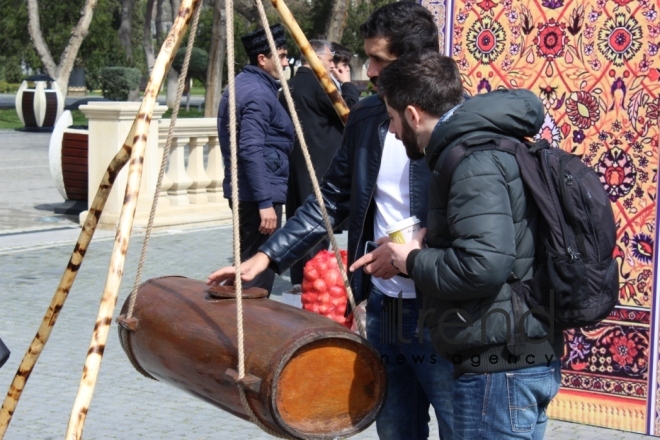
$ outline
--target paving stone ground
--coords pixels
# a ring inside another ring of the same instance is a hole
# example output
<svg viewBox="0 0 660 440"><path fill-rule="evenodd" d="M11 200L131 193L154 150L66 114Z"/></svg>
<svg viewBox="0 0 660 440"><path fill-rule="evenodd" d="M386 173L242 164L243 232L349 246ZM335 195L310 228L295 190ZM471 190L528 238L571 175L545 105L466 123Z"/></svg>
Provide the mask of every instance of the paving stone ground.
<svg viewBox="0 0 660 440"><path fill-rule="evenodd" d="M72 217L54 215L49 207L63 201L52 185L47 169L47 135L0 131L0 239L0 335L12 351L12 356L0 372L0 398L4 398L18 366L42 319L73 249L79 230ZM84 439L145 439L158 440L181 439L265 439L270 437L251 424L228 414L171 386L145 378L134 370L120 347L116 325L113 321L90 410L85 424ZM112 231L98 231L88 251L76 281L49 340L28 382L5 438L9 440L36 440L59 439L63 438L75 398L106 278L113 241ZM152 238L142 279L175 274L203 280L214 268L230 263L231 231L227 226L204 229L173 229L156 233ZM632 440L652 437L602 428L551 420L546 435L551 440L567 439ZM123 304L132 286L143 236L137 232L131 239L118 305ZM273 299L289 287L288 278L282 276L276 280ZM373 424L355 439L376 439L377 435ZM431 438L438 438L437 427L432 416ZM339 238L340 246L345 246L345 234ZM55 216L55 221L43 220Z"/></svg>

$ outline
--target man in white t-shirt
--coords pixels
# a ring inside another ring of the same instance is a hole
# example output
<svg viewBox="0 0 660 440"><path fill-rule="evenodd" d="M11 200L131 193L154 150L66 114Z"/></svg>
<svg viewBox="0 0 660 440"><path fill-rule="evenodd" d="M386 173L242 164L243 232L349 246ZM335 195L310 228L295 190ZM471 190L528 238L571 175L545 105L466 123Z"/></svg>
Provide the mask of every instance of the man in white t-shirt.
<svg viewBox="0 0 660 440"><path fill-rule="evenodd" d="M381 439L427 439L429 434L429 404L435 409L441 439L453 439L452 393L453 389L453 368L450 362L436 354L431 343L430 334L418 321L420 307L413 282L402 276L391 263L392 255L386 246L380 246L361 261L363 267L352 272L350 282L357 301L368 298L367 311L367 338L380 354L388 375L388 385L386 401L377 419L377 431ZM338 225L350 216L348 227L348 253L349 265L364 256L366 241L375 241L380 244L390 241L385 232L386 225L415 215L425 224L428 209L429 169L423 160L409 161L400 142L388 132L389 120L385 106L377 95L361 100L352 110L345 128L341 146L325 176L321 189L332 225ZM368 74L374 84L382 69L405 53L424 50L438 50L437 28L429 11L419 4L411 2L395 2L375 10L360 28L369 62ZM268 268L281 274L327 234L317 203L312 194L297 211L295 215L260 248L258 253L241 266L242 280L248 281ZM217 270L209 276L208 284L215 284L235 278L235 269L231 266Z"/></svg>

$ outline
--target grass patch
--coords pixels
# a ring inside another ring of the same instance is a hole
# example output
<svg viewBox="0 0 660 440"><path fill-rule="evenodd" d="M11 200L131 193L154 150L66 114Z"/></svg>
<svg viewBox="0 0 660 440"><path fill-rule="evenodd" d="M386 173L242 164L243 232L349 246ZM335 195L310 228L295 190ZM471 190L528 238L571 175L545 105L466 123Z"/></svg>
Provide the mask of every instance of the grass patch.
<svg viewBox="0 0 660 440"><path fill-rule="evenodd" d="M21 122L15 109L0 109L0 129L19 129L23 127L23 125ZM87 125L88 121L84 114L78 110L72 111L73 125Z"/></svg>
<svg viewBox="0 0 660 440"><path fill-rule="evenodd" d="M190 111L186 111L185 106L183 102L179 110L177 118L204 118L204 111L197 110L196 106L191 106ZM163 119L171 118L172 109L168 109L163 115Z"/></svg>
<svg viewBox="0 0 660 440"><path fill-rule="evenodd" d="M15 109L0 109L0 129L10 129L21 128L23 125L20 120L17 113L16 113Z"/></svg>
<svg viewBox="0 0 660 440"><path fill-rule="evenodd" d="M88 124L88 120L83 113L79 110L74 110L70 112L72 113L73 125L86 125Z"/></svg>

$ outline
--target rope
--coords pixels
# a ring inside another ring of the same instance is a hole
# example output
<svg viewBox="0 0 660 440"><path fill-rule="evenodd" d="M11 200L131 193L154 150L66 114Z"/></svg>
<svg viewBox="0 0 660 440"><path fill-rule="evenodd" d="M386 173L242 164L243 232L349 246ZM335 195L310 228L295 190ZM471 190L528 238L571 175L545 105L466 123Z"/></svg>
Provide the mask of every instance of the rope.
<svg viewBox="0 0 660 440"><path fill-rule="evenodd" d="M231 167L232 204L235 208L233 219L233 249L236 271L235 282L237 310L238 381L245 377L245 359L244 338L240 247L238 181L235 81L235 56L233 44L227 44L229 115ZM149 241L157 208L158 198L167 161L169 157L175 124L178 113L201 9L199 5L194 16L183 66L179 80L176 100L172 115L166 143L157 182L133 289L130 296L127 318L131 318L133 314ZM355 301L342 260L311 160L287 82L282 80L282 87L292 118L297 136L300 142L307 168L311 178L313 189L323 216L324 223L345 285L349 301L353 310L357 309ZM277 51L262 2L258 0L257 4L262 24L268 40L272 56L276 57L276 66L280 79L285 78L281 65L277 60ZM287 438L265 426L254 413L247 400L243 386L239 384L238 389L241 402L251 421L266 433L279 438ZM225 6L227 26L227 42L234 42L234 19L233 2L227 1ZM361 322L357 319L357 325L361 336L365 337L365 332Z"/></svg>
<svg viewBox="0 0 660 440"><path fill-rule="evenodd" d="M231 164L231 181L233 214L232 218L233 234L233 251L236 270L235 281L237 316L238 381L245 377L245 361L242 292L240 244L238 178L236 105L235 86L235 72L234 68L235 62L234 43L234 20L233 1L225 1L227 40L227 46L229 117ZM287 438L265 426L254 413L247 400L243 386L238 382L239 398L251 422L270 435L281 438ZM268 26L266 24L265 29L269 39L272 53L276 55L277 51L273 49L274 43Z"/></svg>
<svg viewBox="0 0 660 440"><path fill-rule="evenodd" d="M301 125L296 113L288 85L284 78L284 72L277 56L277 49L271 32L266 14L261 0L256 1L262 25L268 40L271 56L276 58L275 63L286 100L303 153L313 186L315 195L322 213L325 226L331 241L336 260L341 272L351 306L355 310L356 306L337 244L311 161L304 138ZM245 375L242 293L239 220L239 213L235 211L233 217L234 258L236 271L235 276L237 311L238 380L240 381ZM234 53L232 45L227 45L229 72L228 90L230 115L229 123L230 131L232 205L238 210L239 205L238 194L238 187L236 125L236 110L234 72ZM282 435L265 427L253 412L246 397L244 389L239 383L238 387L240 399L251 421L264 431L276 437L282 437ZM233 23L233 7L228 0L226 4L227 29L227 42L234 42ZM361 322L357 320L358 328L361 336L365 337L365 332Z"/></svg>
<svg viewBox="0 0 660 440"><path fill-rule="evenodd" d="M190 60L203 2L200 2L194 15L182 68L179 78L175 105L173 109L167 138L160 167L153 199L139 261L133 289L130 295L130 300L127 314L127 318L131 318L133 314L137 297L138 288L140 284L148 247L158 203L159 195L166 167L169 157L176 122L184 89Z"/></svg>
<svg viewBox="0 0 660 440"><path fill-rule="evenodd" d="M313 187L314 194L319 205L323 218L324 225L327 231L335 257L345 285L347 294L352 310L356 310L356 303L353 294L339 250L337 243L320 188L308 150L303 133L302 127L298 118L294 103L287 83L284 79L284 73L280 63L275 63L281 82L282 88L294 126L296 134L300 144ZM271 51L275 55L277 52L273 38L268 25L268 20L261 0L257 0L256 3L260 15L262 27L265 29ZM366 334L364 329L360 320L356 319L359 335L366 339Z"/></svg>

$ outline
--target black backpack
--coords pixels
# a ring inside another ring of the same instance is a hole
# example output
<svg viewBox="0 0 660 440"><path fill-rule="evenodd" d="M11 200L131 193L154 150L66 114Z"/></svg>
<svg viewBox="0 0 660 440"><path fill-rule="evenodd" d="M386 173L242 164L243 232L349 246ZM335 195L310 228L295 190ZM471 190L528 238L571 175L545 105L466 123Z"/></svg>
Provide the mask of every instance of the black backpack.
<svg viewBox="0 0 660 440"><path fill-rule="evenodd" d="M519 166L522 178L528 193L532 195L539 209L539 226L536 244L537 251L533 279L522 282L514 277L509 281L514 292L513 299L514 319L519 323L517 315L523 308L518 301L525 301L533 314L558 329L577 328L596 324L608 316L617 303L619 289L618 266L612 255L615 248L616 228L611 203L595 171L585 165L579 157L558 148L551 148L546 140L535 142L521 142L493 135L474 137L460 142L445 153L440 172L442 193L441 200L446 205L452 173L462 158L476 151L497 149L514 155Z"/></svg>
<svg viewBox="0 0 660 440"><path fill-rule="evenodd" d="M9 350L3 342L1 338L0 340L0 367L2 367L10 356L10 352Z"/></svg>

